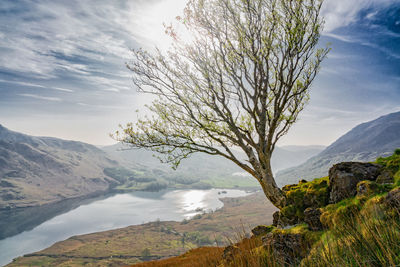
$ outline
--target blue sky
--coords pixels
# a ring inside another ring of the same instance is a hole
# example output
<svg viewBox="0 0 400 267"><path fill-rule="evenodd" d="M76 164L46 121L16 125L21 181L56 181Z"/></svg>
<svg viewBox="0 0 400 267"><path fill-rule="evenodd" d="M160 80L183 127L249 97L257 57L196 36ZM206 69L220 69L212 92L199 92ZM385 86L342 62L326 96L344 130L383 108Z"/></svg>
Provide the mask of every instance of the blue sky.
<svg viewBox="0 0 400 267"><path fill-rule="evenodd" d="M118 129L118 124L136 120L135 109L142 109L148 98L136 92L124 63L130 59L129 48L144 47L150 49L155 46L166 46L168 39L163 33L162 23L170 21L182 11L184 0L69 1L45 0L28 1L2 0L0 4L0 124L11 129L34 135L43 135L83 141L100 145L114 143L107 135ZM299 121L282 141L281 145L329 144L356 125L391 112L400 111L400 0L325 0L323 13L326 19L325 30L321 39L321 45L331 41L332 50L312 88L311 101L300 117Z"/></svg>

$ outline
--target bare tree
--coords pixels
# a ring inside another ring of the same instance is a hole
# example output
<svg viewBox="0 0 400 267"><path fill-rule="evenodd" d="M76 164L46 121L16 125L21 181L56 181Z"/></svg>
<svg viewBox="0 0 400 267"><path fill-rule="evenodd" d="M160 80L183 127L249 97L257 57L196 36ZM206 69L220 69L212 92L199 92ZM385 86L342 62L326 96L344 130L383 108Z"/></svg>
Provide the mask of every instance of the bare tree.
<svg viewBox="0 0 400 267"><path fill-rule="evenodd" d="M172 26L165 28L173 40L173 46L166 54L159 50L153 53L142 50L133 50L133 60L126 65L133 73L133 83L143 92L154 94L156 98L148 108L154 114L150 117L146 116L134 124L130 123L116 133L116 139L137 148L145 148L160 153L164 162L172 163L176 168L181 160L196 152L222 156L232 161L258 180L266 196L276 207L281 208L285 205L286 198L275 182L271 168L271 156L278 140L288 132L309 99L309 88L330 48L318 48L317 45L323 25L323 20L320 15L322 0L190 0L185 8L184 17L177 19L191 35L191 40L185 41ZM238 158L232 148L240 148L247 155L245 160Z"/></svg>

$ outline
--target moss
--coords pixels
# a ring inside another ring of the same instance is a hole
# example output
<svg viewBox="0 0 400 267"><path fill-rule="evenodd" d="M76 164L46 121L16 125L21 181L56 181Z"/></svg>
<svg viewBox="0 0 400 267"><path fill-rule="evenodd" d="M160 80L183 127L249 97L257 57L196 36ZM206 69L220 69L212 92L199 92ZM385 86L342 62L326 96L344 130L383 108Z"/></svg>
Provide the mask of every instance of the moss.
<svg viewBox="0 0 400 267"><path fill-rule="evenodd" d="M303 236L304 240L310 245L314 244L316 242L320 239L324 232L322 231L310 231L307 224L300 224L295 226L288 229L279 229L277 228L272 231L273 234L288 234L299 235Z"/></svg>
<svg viewBox="0 0 400 267"><path fill-rule="evenodd" d="M376 164L377 163L383 166L385 170L394 175L395 180L395 184L400 185L400 152L399 154L400 149L396 149L393 155L388 157L384 158L381 157L376 160Z"/></svg>
<svg viewBox="0 0 400 267"><path fill-rule="evenodd" d="M282 189L286 196L287 200L287 206L281 209L281 216L286 217L289 221L294 222L302 221L304 218L304 210L309 207L317 208L325 206L328 202L329 197L328 190L328 177L324 177L308 182L304 180L300 181L299 184L294 184L286 186Z"/></svg>
<svg viewBox="0 0 400 267"><path fill-rule="evenodd" d="M364 201L358 198L354 197L355 198L351 198L345 199L340 202L335 204L331 204L322 209L322 213L320 219L323 225L329 228L340 225L348 223L354 215L358 214L361 209L363 205Z"/></svg>
<svg viewBox="0 0 400 267"><path fill-rule="evenodd" d="M287 217L288 218L292 218L296 216L296 214L297 208L293 205L288 205L281 209L281 216Z"/></svg>
<svg viewBox="0 0 400 267"><path fill-rule="evenodd" d="M357 198L366 200L375 195L384 193L389 191L392 187L392 185L384 184L379 184L373 181L365 180L366 181L362 181L357 184Z"/></svg>

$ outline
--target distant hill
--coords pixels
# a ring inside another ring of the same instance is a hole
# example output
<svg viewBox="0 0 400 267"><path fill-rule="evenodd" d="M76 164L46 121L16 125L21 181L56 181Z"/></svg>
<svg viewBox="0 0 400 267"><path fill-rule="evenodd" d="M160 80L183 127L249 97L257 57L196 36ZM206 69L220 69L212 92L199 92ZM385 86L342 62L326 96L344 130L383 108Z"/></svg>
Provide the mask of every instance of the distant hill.
<svg viewBox="0 0 400 267"><path fill-rule="evenodd" d="M113 178L106 176L103 172L105 167L114 167L119 164L110 158L106 153L94 146L80 142L70 141L47 137L35 137L11 131L0 125L0 208L32 206L56 202L68 198L86 196L98 192L106 191L110 185L117 183Z"/></svg>
<svg viewBox="0 0 400 267"><path fill-rule="evenodd" d="M319 154L306 162L298 166L278 172L277 177L279 185L294 183L301 179L309 179L326 176L330 167L334 164L345 161L373 161L378 157L391 155L395 149L400 147L400 112L383 116L375 120L360 124L334 142Z"/></svg>
<svg viewBox="0 0 400 267"><path fill-rule="evenodd" d="M231 183L243 186L248 185L258 185L254 178L246 177L246 173L236 165L227 159L217 156L212 156L201 153L196 153L189 158L182 161L179 167L175 172L169 165L161 163L157 158L153 156L153 152L141 149L130 149L127 145L118 144L101 148L115 158L125 166L145 172L151 170L155 171L159 174L164 176L168 179L179 177L184 177L207 182L216 187L223 179L225 184ZM274 152L272 159L272 166L274 171L283 169L303 163L308 159L322 151L326 147L320 146L289 146L285 147L277 147ZM239 158L241 152L236 152Z"/></svg>

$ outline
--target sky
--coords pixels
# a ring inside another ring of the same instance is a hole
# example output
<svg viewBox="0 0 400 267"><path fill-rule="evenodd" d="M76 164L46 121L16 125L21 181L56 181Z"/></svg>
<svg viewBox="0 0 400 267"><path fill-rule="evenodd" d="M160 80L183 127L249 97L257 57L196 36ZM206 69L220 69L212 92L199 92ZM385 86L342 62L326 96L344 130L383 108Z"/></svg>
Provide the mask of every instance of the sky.
<svg viewBox="0 0 400 267"><path fill-rule="evenodd" d="M163 48L168 46L169 39L164 33L163 23L168 23L181 14L186 0L95 0L80 1L44 0L27 1L17 0L0 0L0 124L12 130L39 136L50 136L86 142L97 145L108 145L116 142L108 136L118 129L118 125L136 120L135 109L143 110L149 98L137 91L131 80L131 74L124 64L131 59L130 49L142 47L150 50L157 46ZM299 120L278 145L328 145L358 124L392 112L400 111L400 0L325 0L322 12L326 21L324 31L320 40L321 46L330 43L332 49L312 87L310 102L300 116Z"/></svg>

